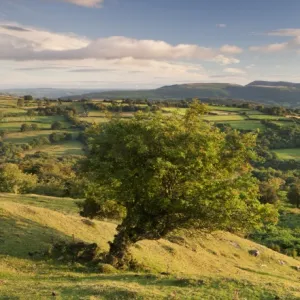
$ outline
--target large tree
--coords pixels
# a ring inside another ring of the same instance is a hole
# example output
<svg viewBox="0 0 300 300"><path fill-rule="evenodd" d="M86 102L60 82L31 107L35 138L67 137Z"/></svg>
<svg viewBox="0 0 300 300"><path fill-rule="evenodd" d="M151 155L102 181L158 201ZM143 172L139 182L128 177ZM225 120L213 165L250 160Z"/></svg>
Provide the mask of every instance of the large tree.
<svg viewBox="0 0 300 300"><path fill-rule="evenodd" d="M178 228L192 228L213 230L218 229L234 231L242 231L259 225L264 221L276 218L276 214L269 205L263 205L258 200L258 187L256 181L250 175L251 166L248 161L254 156L255 134L240 134L236 131L224 134L217 128L201 120L198 116L206 110L204 105L194 102L184 116L177 114L166 116L159 114L145 114L139 113L131 120L112 119L109 123L95 126L89 131L90 151L85 167L90 179L94 183L84 205L89 211L89 215L111 213L110 209L118 208L117 215L122 217L107 257L108 262L118 267L123 265L128 248L131 244L144 239L159 239Z"/></svg>

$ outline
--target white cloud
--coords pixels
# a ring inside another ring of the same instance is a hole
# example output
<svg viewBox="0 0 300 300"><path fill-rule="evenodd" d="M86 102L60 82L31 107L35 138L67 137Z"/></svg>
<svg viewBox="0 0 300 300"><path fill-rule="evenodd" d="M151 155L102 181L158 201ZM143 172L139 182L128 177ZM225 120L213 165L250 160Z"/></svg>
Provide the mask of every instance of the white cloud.
<svg viewBox="0 0 300 300"><path fill-rule="evenodd" d="M246 65L246 69L253 69L255 66L255 64L251 64L247 66Z"/></svg>
<svg viewBox="0 0 300 300"><path fill-rule="evenodd" d="M241 69L235 68L227 68L223 70L224 72L234 74L245 74L245 71Z"/></svg>
<svg viewBox="0 0 300 300"><path fill-rule="evenodd" d="M234 45L225 45L221 47L220 50L222 53L231 54L239 54L243 52L243 49Z"/></svg>
<svg viewBox="0 0 300 300"><path fill-rule="evenodd" d="M0 44L5 45L14 51L14 50L21 49L25 50L31 48L32 50L37 52L45 50L59 51L68 50L79 49L88 45L90 41L88 39L71 34L61 34L55 33L40 29L36 29L28 26L23 26L13 23L8 24L0 24ZM0 52L3 52L2 48Z"/></svg>
<svg viewBox="0 0 300 300"><path fill-rule="evenodd" d="M272 36L283 36L287 37L300 36L300 29L298 28L288 28L286 29L280 29L272 31L267 33L267 35Z"/></svg>
<svg viewBox="0 0 300 300"><path fill-rule="evenodd" d="M225 28L228 26L225 24L219 23L221 24L216 24L216 27L221 28Z"/></svg>
<svg viewBox="0 0 300 300"><path fill-rule="evenodd" d="M250 51L260 52L267 53L278 52L284 50L288 48L288 43L274 43L276 44L272 44L261 46L254 46L249 48Z"/></svg>
<svg viewBox="0 0 300 300"><path fill-rule="evenodd" d="M281 42L260 46L254 46L249 48L250 51L254 51L266 53L278 52L286 50L294 50L299 51L300 45L300 29L298 28L289 28L285 29L280 29L272 31L266 33L266 35L270 36L287 37L293 37L292 39L286 42Z"/></svg>
<svg viewBox="0 0 300 300"><path fill-rule="evenodd" d="M3 60L70 60L93 59L119 59L127 57L131 57L135 59L154 60L199 60L214 61L223 65L240 62L232 57L227 57L220 53L224 51L231 55L239 52L242 50L236 46L224 45L221 50L192 44L184 44L172 45L164 41L154 40L142 40L120 36L114 36L95 40L91 40L68 33L66 34L50 32L43 30L11 23L9 24L0 24L0 59Z"/></svg>
<svg viewBox="0 0 300 300"><path fill-rule="evenodd" d="M228 57L221 54L219 55L218 55L212 60L220 64L221 65L225 65L236 64L240 63L240 60L237 59L232 57Z"/></svg>
<svg viewBox="0 0 300 300"><path fill-rule="evenodd" d="M103 0L60 0L62 1L77 5L87 7L97 7L97 8L101 7L101 4L105 1Z"/></svg>

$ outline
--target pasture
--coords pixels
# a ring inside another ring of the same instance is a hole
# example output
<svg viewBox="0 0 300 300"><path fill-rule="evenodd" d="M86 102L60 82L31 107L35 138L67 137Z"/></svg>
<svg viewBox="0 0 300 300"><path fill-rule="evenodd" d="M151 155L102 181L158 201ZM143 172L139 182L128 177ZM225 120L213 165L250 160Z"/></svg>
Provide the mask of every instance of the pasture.
<svg viewBox="0 0 300 300"><path fill-rule="evenodd" d="M264 130L265 128L265 127L260 121L250 120L245 120L241 121L237 121L221 122L222 123L230 125L233 129L250 131L259 129L260 130Z"/></svg>
<svg viewBox="0 0 300 300"><path fill-rule="evenodd" d="M32 149L28 151L25 151L24 154L33 154L40 151L45 152L51 154L55 156L76 155L84 155L83 146L84 145L80 142L75 140L71 141L67 141L56 144L41 146L37 148Z"/></svg>
<svg viewBox="0 0 300 300"><path fill-rule="evenodd" d="M300 148L296 148L292 149L284 149L274 150L279 159L286 160L295 160L300 161Z"/></svg>
<svg viewBox="0 0 300 300"><path fill-rule="evenodd" d="M28 143L34 139L34 138L43 137L47 137L51 134L54 133L58 133L62 131L56 130L38 130L38 131L18 132L13 132L6 135L4 139L4 142L14 143L19 144ZM75 130L71 130L67 129L69 130L63 130L64 133L70 133L73 135L73 139L75 139L78 137L79 131Z"/></svg>

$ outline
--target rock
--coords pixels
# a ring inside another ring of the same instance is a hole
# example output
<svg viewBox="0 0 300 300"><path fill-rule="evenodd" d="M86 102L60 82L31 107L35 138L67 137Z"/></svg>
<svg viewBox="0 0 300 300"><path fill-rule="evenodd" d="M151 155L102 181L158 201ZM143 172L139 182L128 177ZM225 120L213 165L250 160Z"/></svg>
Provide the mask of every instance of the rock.
<svg viewBox="0 0 300 300"><path fill-rule="evenodd" d="M283 260L278 260L279 264L282 265L286 265L286 262L282 261Z"/></svg>
<svg viewBox="0 0 300 300"><path fill-rule="evenodd" d="M249 254L255 257L258 257L260 255L260 251L258 250L249 250Z"/></svg>

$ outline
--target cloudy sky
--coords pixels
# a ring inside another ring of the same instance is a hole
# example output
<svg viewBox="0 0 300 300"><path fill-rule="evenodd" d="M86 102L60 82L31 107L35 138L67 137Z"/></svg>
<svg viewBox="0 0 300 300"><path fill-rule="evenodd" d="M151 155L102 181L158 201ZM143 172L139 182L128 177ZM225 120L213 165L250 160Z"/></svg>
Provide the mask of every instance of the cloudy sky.
<svg viewBox="0 0 300 300"><path fill-rule="evenodd" d="M0 0L0 88L23 87L59 87L119 89L124 88L150 88L168 84L195 82L225 82L245 84L253 80L279 80L300 82L300 0L294 0Z"/></svg>

